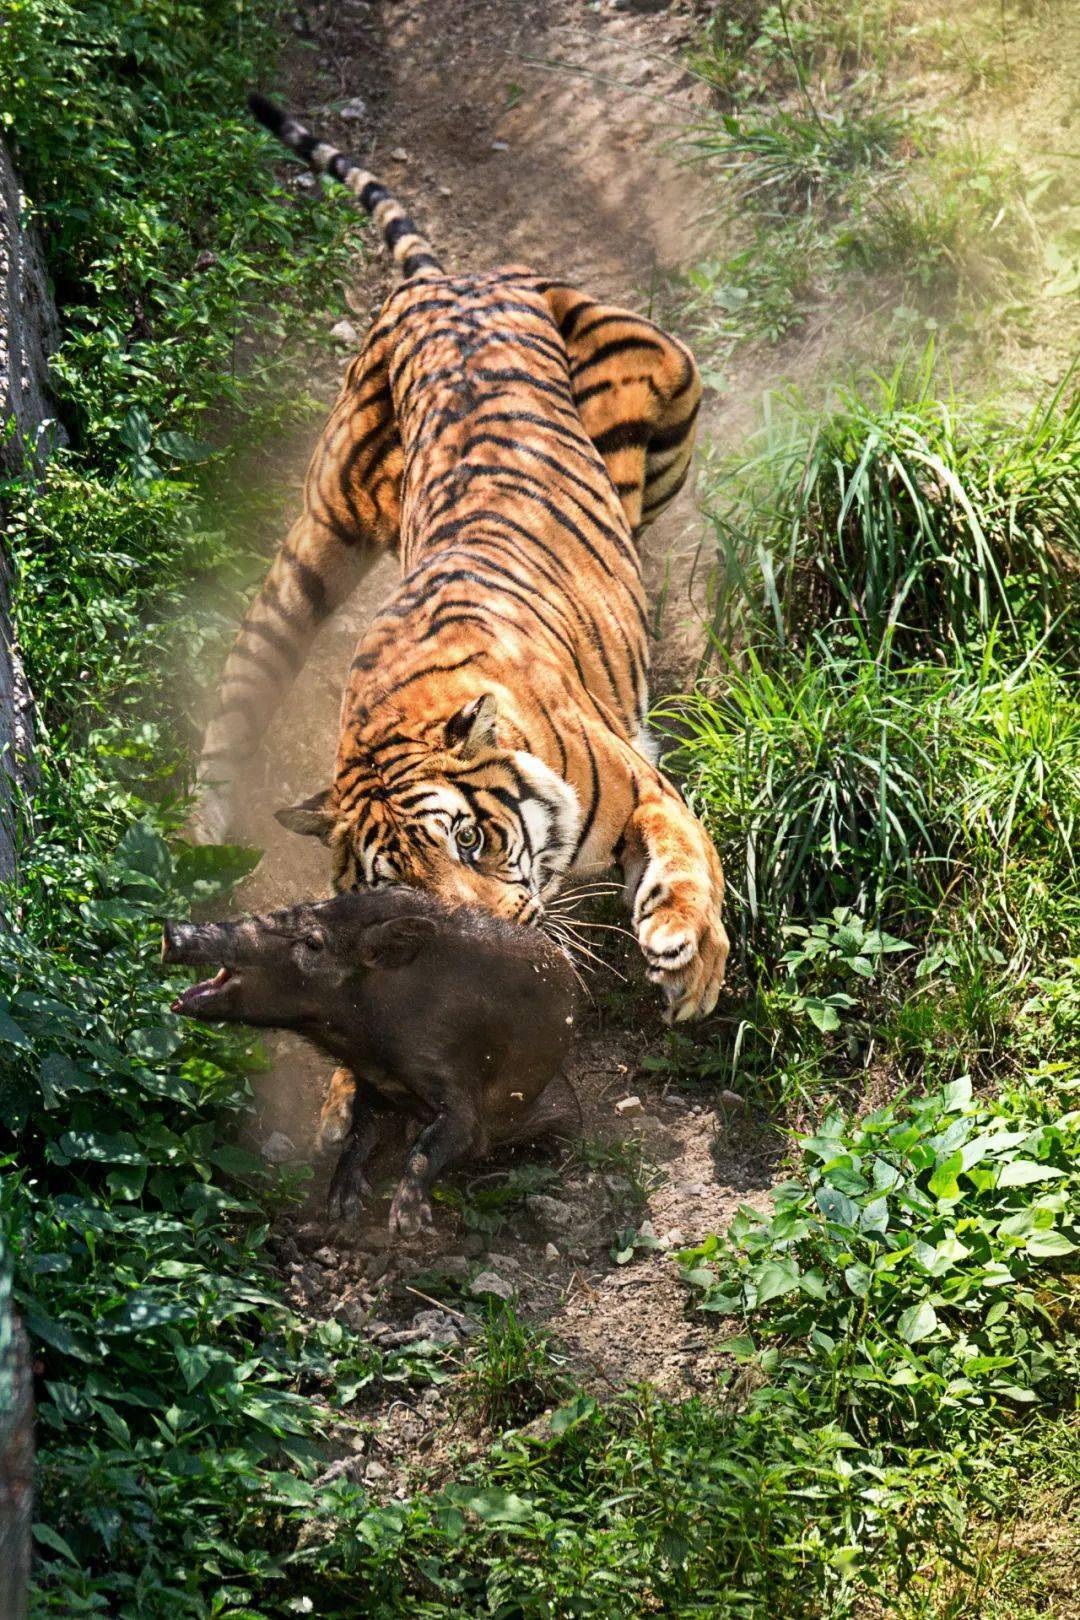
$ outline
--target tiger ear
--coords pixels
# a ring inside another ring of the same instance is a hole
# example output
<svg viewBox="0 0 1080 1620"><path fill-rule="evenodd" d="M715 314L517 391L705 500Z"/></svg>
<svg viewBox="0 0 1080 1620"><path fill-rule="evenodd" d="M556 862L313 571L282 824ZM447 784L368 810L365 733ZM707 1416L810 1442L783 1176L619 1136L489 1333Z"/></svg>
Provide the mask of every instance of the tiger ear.
<svg viewBox="0 0 1080 1620"><path fill-rule="evenodd" d="M337 821L337 816L330 806L332 789L328 788L295 805L275 811L275 819L285 828L301 835L318 837L324 843L328 842L330 834Z"/></svg>
<svg viewBox="0 0 1080 1620"><path fill-rule="evenodd" d="M496 727L498 708L495 698L488 692L469 702L446 722L444 734L447 746L466 759L485 749L495 746L497 741Z"/></svg>

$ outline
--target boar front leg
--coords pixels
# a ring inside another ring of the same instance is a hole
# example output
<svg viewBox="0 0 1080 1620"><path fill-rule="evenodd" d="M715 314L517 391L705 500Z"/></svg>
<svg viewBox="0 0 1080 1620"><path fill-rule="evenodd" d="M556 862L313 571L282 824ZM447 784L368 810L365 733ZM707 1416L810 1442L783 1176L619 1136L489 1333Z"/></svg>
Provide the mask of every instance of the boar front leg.
<svg viewBox="0 0 1080 1620"><path fill-rule="evenodd" d="M374 1092L361 1084L355 1088L352 1127L333 1174L327 1198L327 1213L331 1220L355 1219L361 1212L364 1200L372 1190L365 1173L368 1162L380 1141L386 1113L378 1108ZM349 1071L339 1070L334 1076L345 1075Z"/></svg>
<svg viewBox="0 0 1080 1620"><path fill-rule="evenodd" d="M408 1238L433 1224L429 1195L430 1187L444 1169L465 1157L482 1154L486 1146L486 1137L475 1115L462 1111L443 1111L420 1132L408 1151L404 1175L395 1194L389 1213L389 1231Z"/></svg>

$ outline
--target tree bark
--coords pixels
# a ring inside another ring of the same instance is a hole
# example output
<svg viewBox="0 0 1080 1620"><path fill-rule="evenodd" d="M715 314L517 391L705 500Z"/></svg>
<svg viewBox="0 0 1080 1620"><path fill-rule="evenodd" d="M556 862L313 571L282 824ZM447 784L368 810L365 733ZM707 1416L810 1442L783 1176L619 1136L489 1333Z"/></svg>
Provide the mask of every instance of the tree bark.
<svg viewBox="0 0 1080 1620"><path fill-rule="evenodd" d="M38 476L51 449L63 439L48 388L48 359L58 340L58 325L40 247L23 218L23 196L7 151L0 141L0 514L3 518L3 484ZM10 878L16 870L20 805L27 805L35 784L33 703L12 626L10 561L0 548L0 880Z"/></svg>

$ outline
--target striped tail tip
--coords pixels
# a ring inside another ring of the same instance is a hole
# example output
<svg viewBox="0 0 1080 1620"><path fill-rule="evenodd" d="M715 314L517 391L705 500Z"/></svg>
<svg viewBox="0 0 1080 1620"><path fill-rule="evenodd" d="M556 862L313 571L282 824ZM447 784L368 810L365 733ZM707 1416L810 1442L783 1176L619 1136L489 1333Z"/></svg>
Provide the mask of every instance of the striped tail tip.
<svg viewBox="0 0 1080 1620"><path fill-rule="evenodd" d="M317 171L331 175L350 190L381 231L388 251L405 278L443 274L443 266L429 243L417 229L406 209L381 181L357 164L346 154L314 136L304 125L260 92L254 91L248 95L248 107L258 122Z"/></svg>

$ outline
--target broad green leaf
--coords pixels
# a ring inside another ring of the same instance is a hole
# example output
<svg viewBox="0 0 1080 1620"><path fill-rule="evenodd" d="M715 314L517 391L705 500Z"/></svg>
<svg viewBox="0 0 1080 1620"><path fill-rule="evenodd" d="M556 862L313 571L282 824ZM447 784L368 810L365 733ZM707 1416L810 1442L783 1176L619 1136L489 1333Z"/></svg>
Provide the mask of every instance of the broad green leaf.
<svg viewBox="0 0 1080 1620"><path fill-rule="evenodd" d="M495 1488L490 1488L467 1497L465 1505L485 1522L496 1522L518 1524L529 1523L535 1516L535 1510L530 1502L514 1493Z"/></svg>
<svg viewBox="0 0 1080 1620"><path fill-rule="evenodd" d="M1054 1231L1036 1233L1027 1240L1027 1251L1033 1258L1051 1258L1075 1252L1078 1246L1063 1233Z"/></svg>
<svg viewBox="0 0 1080 1620"><path fill-rule="evenodd" d="M1002 1188L1017 1187L1062 1177L1067 1173L1051 1166L1024 1159L1017 1159L1005 1163L999 1172L997 1185Z"/></svg>
<svg viewBox="0 0 1080 1620"><path fill-rule="evenodd" d="M761 1306L776 1298L782 1297L799 1286L800 1275L799 1268L793 1260L786 1259L767 1262L755 1277L757 1305Z"/></svg>
<svg viewBox="0 0 1080 1620"><path fill-rule="evenodd" d="M918 1343L932 1334L938 1326L937 1314L928 1300L924 1300L909 1307L901 1313L897 1325L898 1334L908 1344Z"/></svg>
<svg viewBox="0 0 1080 1620"><path fill-rule="evenodd" d="M597 1412L599 1403L592 1397L587 1395L581 1395L568 1404L558 1408L552 1413L549 1424L551 1436L558 1437L579 1425Z"/></svg>
<svg viewBox="0 0 1080 1620"><path fill-rule="evenodd" d="M815 1200L822 1213L829 1222L848 1227L857 1227L860 1212L858 1206L842 1192L827 1184L822 1184L816 1189Z"/></svg>
<svg viewBox="0 0 1080 1620"><path fill-rule="evenodd" d="M943 1092L944 1108L950 1112L957 1112L968 1107L972 1100L973 1091L970 1077L965 1075L946 1085Z"/></svg>
<svg viewBox="0 0 1080 1620"><path fill-rule="evenodd" d="M950 1153L935 1169L929 1181L929 1192L938 1199L946 1201L955 1200L961 1195L957 1177L962 1167L962 1152L957 1149Z"/></svg>

